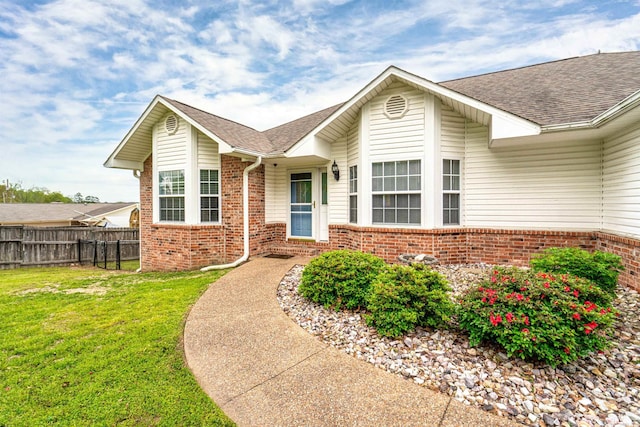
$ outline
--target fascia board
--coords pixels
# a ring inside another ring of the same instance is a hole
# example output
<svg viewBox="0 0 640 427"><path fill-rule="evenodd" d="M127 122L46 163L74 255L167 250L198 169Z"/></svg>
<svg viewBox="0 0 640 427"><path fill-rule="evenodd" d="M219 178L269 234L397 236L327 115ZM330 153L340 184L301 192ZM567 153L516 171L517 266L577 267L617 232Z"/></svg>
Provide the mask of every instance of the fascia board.
<svg viewBox="0 0 640 427"><path fill-rule="evenodd" d="M139 162L128 160L122 160L111 158L109 158L104 164L105 167L110 168L124 169L144 171L144 162Z"/></svg>

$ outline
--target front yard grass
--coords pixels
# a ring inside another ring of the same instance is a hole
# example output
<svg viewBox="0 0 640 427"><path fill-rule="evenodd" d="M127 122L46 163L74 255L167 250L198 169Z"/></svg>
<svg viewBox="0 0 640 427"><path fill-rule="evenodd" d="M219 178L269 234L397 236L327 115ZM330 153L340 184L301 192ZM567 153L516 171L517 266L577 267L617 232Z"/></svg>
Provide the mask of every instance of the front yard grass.
<svg viewBox="0 0 640 427"><path fill-rule="evenodd" d="M0 270L0 426L71 425L234 425L199 387L184 362L181 341L183 326L189 308L206 289L208 285L220 277L221 272L142 273L105 271L91 268L63 268Z"/></svg>

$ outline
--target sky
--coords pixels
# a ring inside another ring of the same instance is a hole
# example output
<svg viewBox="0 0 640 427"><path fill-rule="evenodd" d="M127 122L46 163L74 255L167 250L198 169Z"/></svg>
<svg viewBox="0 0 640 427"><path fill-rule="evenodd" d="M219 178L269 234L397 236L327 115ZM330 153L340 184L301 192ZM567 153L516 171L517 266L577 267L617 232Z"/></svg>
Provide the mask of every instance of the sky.
<svg viewBox="0 0 640 427"><path fill-rule="evenodd" d="M0 181L20 184L23 188L42 187L68 195L92 195L104 202L138 201L138 182L131 171L104 168L103 164L157 93L260 130L264 130L349 99L391 64L435 82L582 55L640 49L640 0L616 1L540 0L536 1L452 0L291 0L287 1L163 0L0 0Z"/></svg>

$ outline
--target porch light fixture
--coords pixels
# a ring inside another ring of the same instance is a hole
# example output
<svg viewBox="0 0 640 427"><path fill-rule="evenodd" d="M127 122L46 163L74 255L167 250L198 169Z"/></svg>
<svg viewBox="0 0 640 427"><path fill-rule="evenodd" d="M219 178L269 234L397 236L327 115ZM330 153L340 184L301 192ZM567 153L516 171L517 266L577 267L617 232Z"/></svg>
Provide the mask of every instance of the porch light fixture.
<svg viewBox="0 0 640 427"><path fill-rule="evenodd" d="M339 180L340 174L339 168L335 160L334 161L331 168L334 178L337 182Z"/></svg>

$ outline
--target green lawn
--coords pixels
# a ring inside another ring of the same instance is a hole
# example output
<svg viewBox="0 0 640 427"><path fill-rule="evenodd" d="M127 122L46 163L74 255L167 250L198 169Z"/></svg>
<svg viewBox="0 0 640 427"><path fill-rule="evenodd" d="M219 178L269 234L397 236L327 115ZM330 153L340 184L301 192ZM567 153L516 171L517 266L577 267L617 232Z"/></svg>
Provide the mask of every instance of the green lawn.
<svg viewBox="0 0 640 427"><path fill-rule="evenodd" d="M221 272L144 273L118 272L89 268L40 268L34 269L0 270L0 426L77 425L234 425L199 387L185 364L181 342L183 326L190 307L212 282L221 276ZM136 268L130 262L123 267Z"/></svg>

